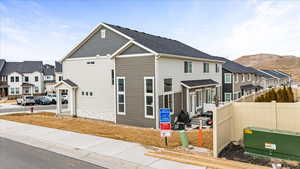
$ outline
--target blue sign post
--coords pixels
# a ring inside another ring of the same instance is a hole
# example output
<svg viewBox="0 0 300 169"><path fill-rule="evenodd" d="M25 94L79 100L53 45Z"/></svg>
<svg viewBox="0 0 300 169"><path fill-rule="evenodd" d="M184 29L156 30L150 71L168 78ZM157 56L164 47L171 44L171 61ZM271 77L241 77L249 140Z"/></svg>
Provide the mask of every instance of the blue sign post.
<svg viewBox="0 0 300 169"><path fill-rule="evenodd" d="M166 108L161 108L160 111L160 124L161 136L164 137L165 137L165 143L167 147L168 144L167 137L170 136L171 136L171 124L170 109Z"/></svg>
<svg viewBox="0 0 300 169"><path fill-rule="evenodd" d="M170 109L166 108L161 108L160 111L160 123L170 123L171 122L170 113Z"/></svg>

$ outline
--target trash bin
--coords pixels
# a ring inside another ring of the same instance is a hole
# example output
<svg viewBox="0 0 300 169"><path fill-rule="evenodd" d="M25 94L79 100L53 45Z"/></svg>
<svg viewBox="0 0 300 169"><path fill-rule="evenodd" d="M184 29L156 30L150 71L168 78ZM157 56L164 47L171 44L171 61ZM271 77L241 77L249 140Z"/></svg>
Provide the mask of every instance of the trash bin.
<svg viewBox="0 0 300 169"><path fill-rule="evenodd" d="M183 147L188 147L189 143L187 135L185 131L183 130L179 132L181 143Z"/></svg>

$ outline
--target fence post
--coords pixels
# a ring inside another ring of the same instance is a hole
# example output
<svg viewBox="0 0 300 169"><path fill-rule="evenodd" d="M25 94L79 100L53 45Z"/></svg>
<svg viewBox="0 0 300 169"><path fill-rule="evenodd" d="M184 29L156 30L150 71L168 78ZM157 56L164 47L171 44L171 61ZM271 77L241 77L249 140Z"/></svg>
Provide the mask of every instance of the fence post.
<svg viewBox="0 0 300 169"><path fill-rule="evenodd" d="M274 111L275 115L275 129L278 129L278 117L277 106L277 102L276 101L272 101L272 103L274 107L275 113Z"/></svg>
<svg viewBox="0 0 300 169"><path fill-rule="evenodd" d="M214 111L213 109L213 155L216 159L218 156L218 145L217 140L218 142L217 136L218 124L217 113L217 109L218 109L217 107Z"/></svg>

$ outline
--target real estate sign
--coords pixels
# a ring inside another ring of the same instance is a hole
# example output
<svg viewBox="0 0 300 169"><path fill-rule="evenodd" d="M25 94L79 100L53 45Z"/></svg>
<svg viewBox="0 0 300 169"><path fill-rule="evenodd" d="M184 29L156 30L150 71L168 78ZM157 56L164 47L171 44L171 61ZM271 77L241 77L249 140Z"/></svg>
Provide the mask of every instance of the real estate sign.
<svg viewBox="0 0 300 169"><path fill-rule="evenodd" d="M161 136L163 137L167 137L171 136L171 122L170 109L166 108L161 108L160 111L160 124Z"/></svg>

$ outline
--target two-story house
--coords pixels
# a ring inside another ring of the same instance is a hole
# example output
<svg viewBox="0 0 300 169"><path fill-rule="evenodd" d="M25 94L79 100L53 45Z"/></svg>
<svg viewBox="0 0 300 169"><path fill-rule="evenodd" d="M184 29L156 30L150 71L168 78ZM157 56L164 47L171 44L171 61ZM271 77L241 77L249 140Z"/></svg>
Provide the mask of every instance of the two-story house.
<svg viewBox="0 0 300 169"><path fill-rule="evenodd" d="M43 65L41 61L25 61L23 62L5 62L4 66L1 72L1 77L5 79L6 79L6 83L8 92L7 91L8 96L13 97L14 97L25 94L29 95L38 94L42 94L44 91L44 84Z"/></svg>
<svg viewBox="0 0 300 169"><path fill-rule="evenodd" d="M283 85L287 85L285 86L289 85L290 77L287 75L281 72L274 70L272 70L262 69L262 71L268 74L274 78L274 82L273 86L276 87L282 86Z"/></svg>
<svg viewBox="0 0 300 169"><path fill-rule="evenodd" d="M5 60L1 59L0 60L0 97L6 97L8 94L8 88L7 81L7 77L2 75L2 73L4 66L6 62Z"/></svg>
<svg viewBox="0 0 300 169"><path fill-rule="evenodd" d="M61 60L63 69L63 81L56 85L58 96L58 100L61 98L61 90L69 90L69 104L72 115L111 121L122 124L154 128L158 128L159 124L159 108L170 108L173 115L183 110L192 116L203 110L204 104L211 104L214 97L220 97L221 93L222 77L222 65L224 62L216 59L216 58L178 41L133 30L113 25L103 23L98 26ZM61 112L61 103L58 101L58 114Z"/></svg>
<svg viewBox="0 0 300 169"><path fill-rule="evenodd" d="M55 87L54 87L56 83L55 70L55 66L47 64L45 64L43 68L44 80L45 89L44 93L55 93Z"/></svg>
<svg viewBox="0 0 300 169"><path fill-rule="evenodd" d="M238 99L239 98L245 95L251 94L252 93L262 88L258 86L256 81L258 77L256 73L251 69L245 66L238 63L222 57L215 57L220 60L225 62L222 66L222 100L223 102L227 102Z"/></svg>

